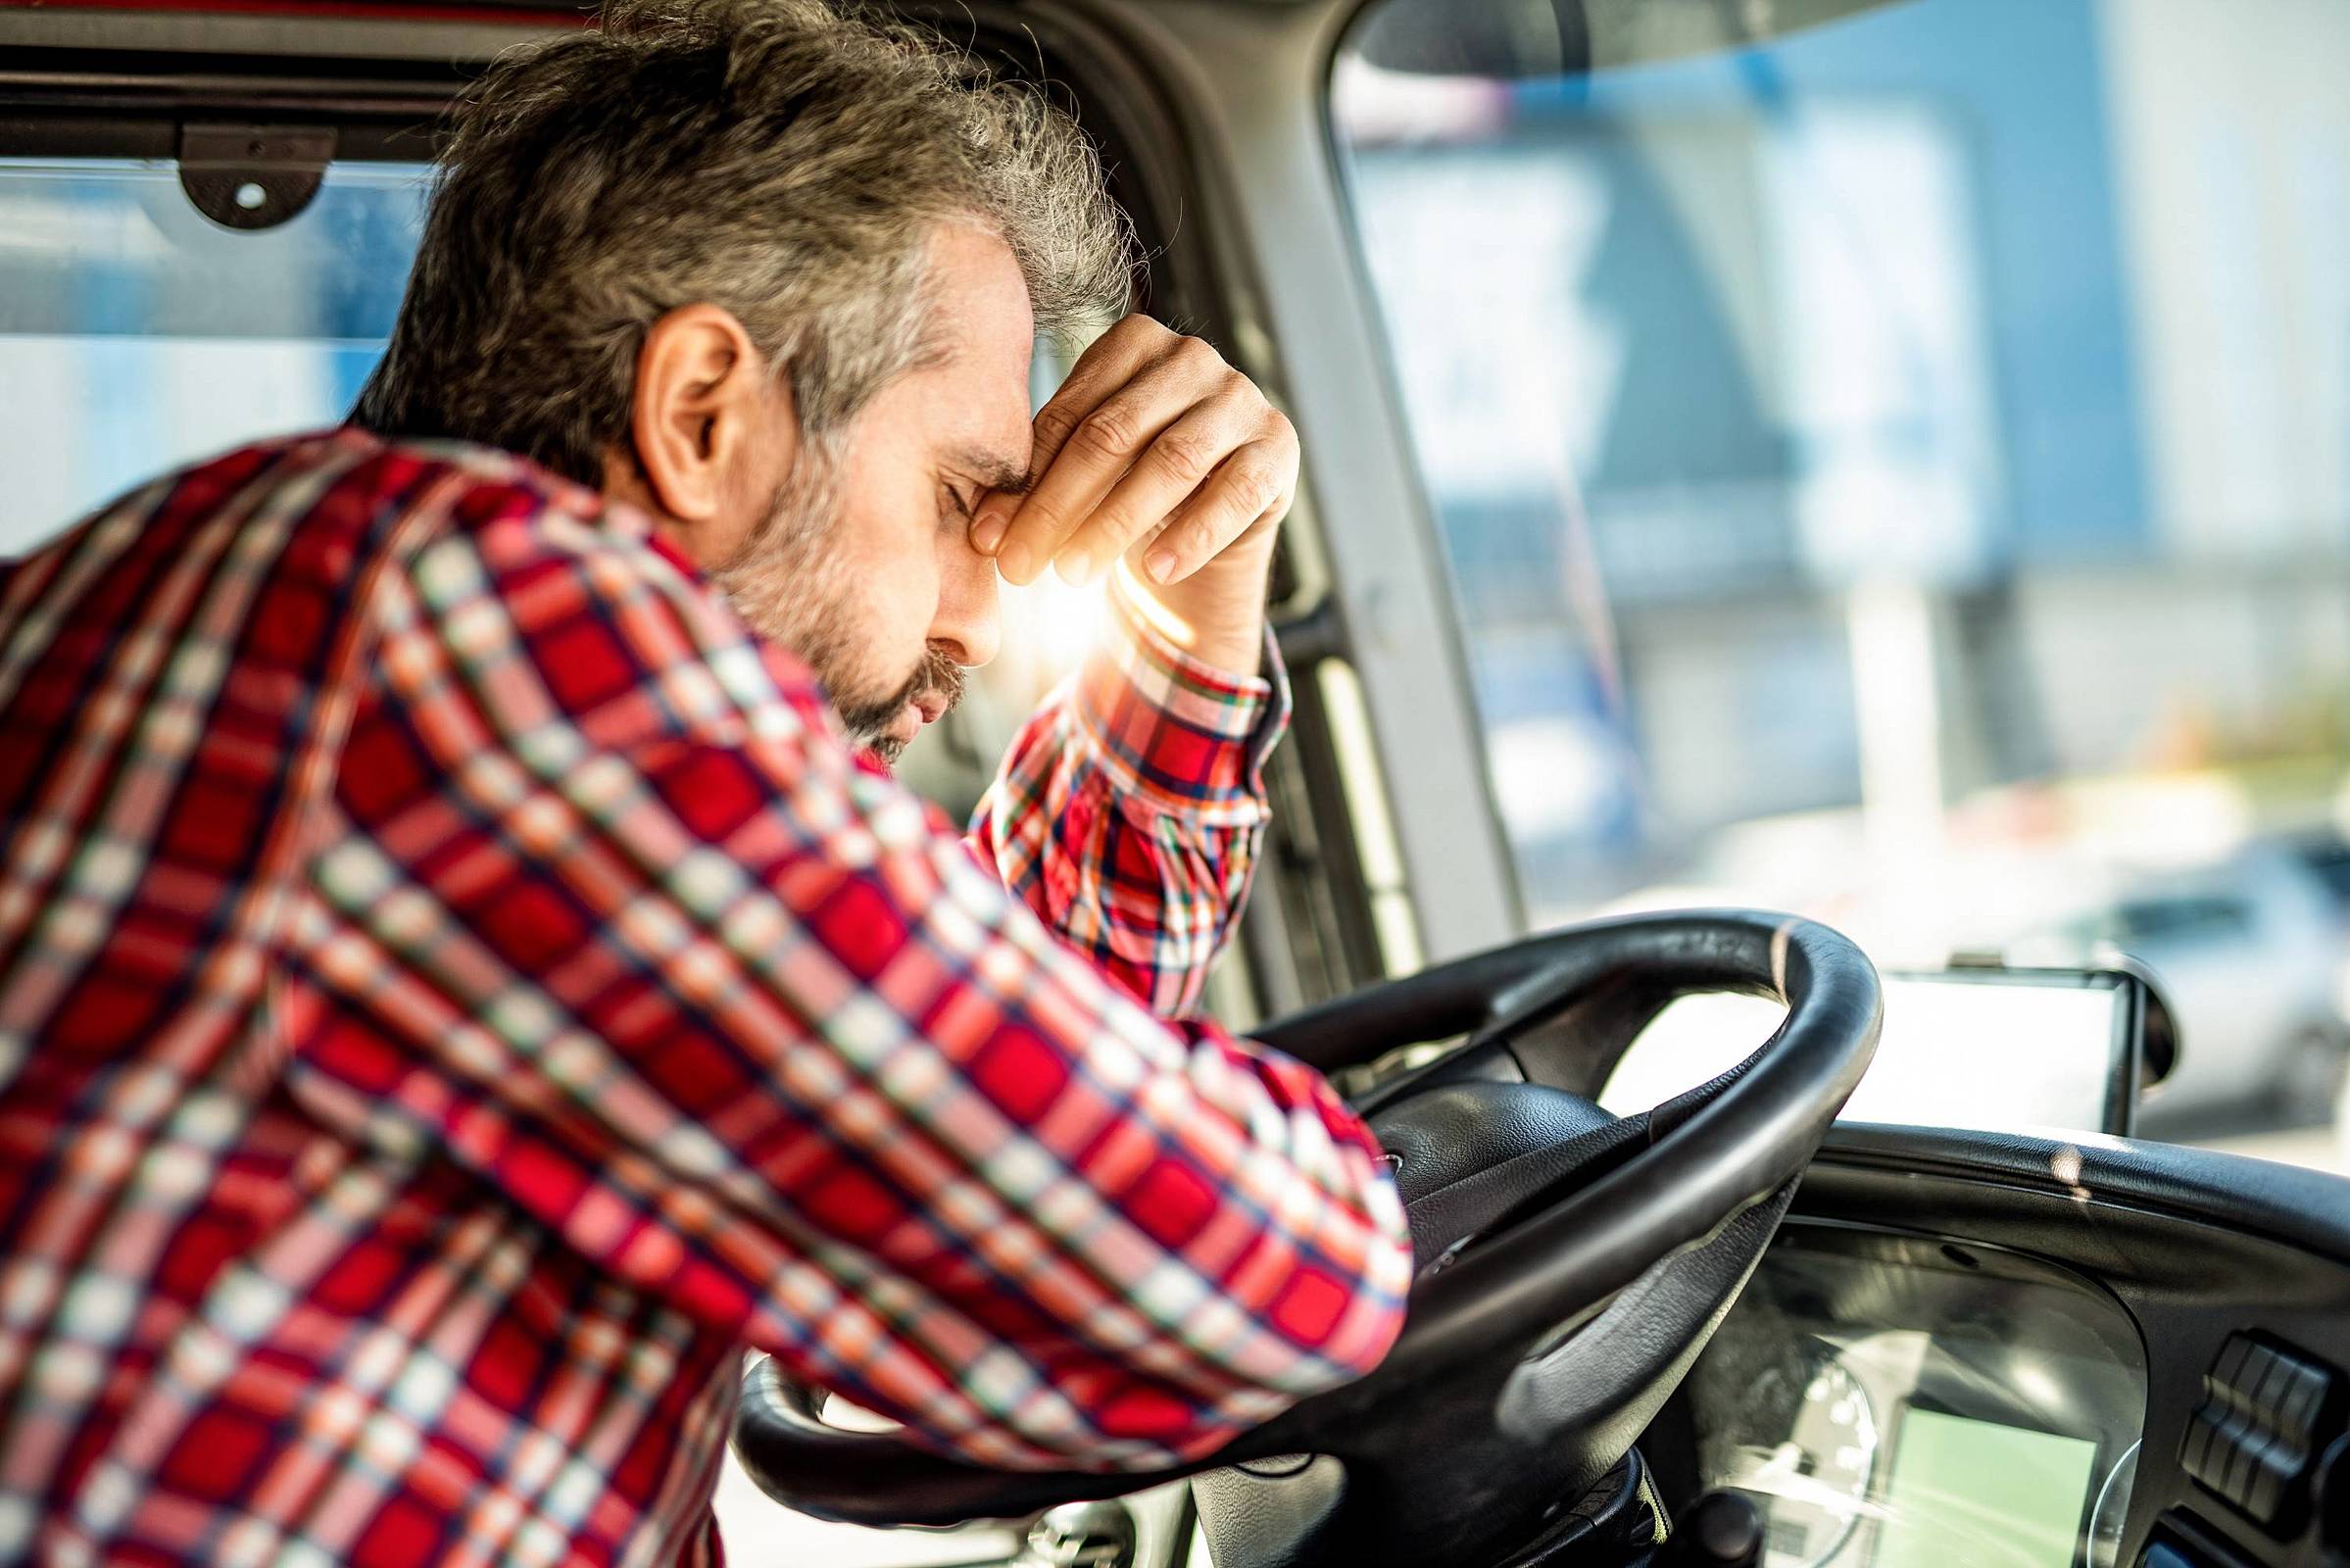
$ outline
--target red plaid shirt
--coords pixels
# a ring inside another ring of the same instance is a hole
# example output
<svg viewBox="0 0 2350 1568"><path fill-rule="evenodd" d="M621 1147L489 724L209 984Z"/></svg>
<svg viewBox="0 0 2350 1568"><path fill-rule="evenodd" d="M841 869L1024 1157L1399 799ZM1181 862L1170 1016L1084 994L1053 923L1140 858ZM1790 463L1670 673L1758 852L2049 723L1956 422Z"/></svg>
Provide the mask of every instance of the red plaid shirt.
<svg viewBox="0 0 2350 1568"><path fill-rule="evenodd" d="M1410 1261L1400 1208L1366 1131L1310 1070L1171 1015L1188 1009L1240 904L1265 812L1256 769L1284 715L1280 697L1191 664L1132 622L1025 730L967 843L906 790L856 761L805 666L755 636L629 512L502 455L341 432L254 447L154 483L0 574L0 1559L85 1563L652 1563L715 1555L710 1504L746 1345L965 1457L997 1466L1146 1467L1203 1453L1300 1397L1375 1364L1398 1327Z"/></svg>

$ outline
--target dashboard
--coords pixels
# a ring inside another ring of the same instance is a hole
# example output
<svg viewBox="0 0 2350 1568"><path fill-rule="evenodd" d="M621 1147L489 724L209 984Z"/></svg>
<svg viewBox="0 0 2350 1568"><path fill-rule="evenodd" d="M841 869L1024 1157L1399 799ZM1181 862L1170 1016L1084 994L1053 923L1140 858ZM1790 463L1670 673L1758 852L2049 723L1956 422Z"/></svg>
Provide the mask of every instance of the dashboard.
<svg viewBox="0 0 2350 1568"><path fill-rule="evenodd" d="M1832 1130L1757 1271L1642 1446L1669 1496L1726 1488L1745 1492L1766 1516L1765 1563L1782 1568L2350 1568L2350 1181L2212 1152L2088 1136L2067 1139L1845 1123Z"/></svg>
<svg viewBox="0 0 2350 1568"><path fill-rule="evenodd" d="M1793 1223L1786 1227L1689 1377L1701 1485L1746 1492L1766 1514L1766 1568L2107 1568L2119 1560L2147 1402L2145 1352L2130 1314L2088 1279L2016 1252L1835 1225Z"/></svg>

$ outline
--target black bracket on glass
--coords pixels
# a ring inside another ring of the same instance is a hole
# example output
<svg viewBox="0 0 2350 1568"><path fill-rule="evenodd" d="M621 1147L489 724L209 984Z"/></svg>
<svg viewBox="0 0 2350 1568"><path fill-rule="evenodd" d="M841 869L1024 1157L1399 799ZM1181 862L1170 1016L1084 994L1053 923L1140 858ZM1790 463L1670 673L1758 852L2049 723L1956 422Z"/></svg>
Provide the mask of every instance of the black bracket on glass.
<svg viewBox="0 0 2350 1568"><path fill-rule="evenodd" d="M208 219L230 229L255 230L274 227L301 214L315 198L336 150L337 134L333 127L189 122L180 127L178 166L180 185L192 204Z"/></svg>

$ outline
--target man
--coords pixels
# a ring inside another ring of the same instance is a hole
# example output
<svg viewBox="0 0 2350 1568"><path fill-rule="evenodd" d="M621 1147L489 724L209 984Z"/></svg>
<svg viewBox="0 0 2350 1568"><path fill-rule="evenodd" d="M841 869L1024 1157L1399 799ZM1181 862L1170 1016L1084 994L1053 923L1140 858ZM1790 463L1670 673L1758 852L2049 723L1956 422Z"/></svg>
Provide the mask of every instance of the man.
<svg viewBox="0 0 2350 1568"><path fill-rule="evenodd" d="M709 1507L745 1346L906 1425L909 1438L992 1466L1143 1468L1191 1457L1380 1359L1397 1329L1411 1263L1401 1210L1367 1133L1315 1074L1185 1018L1239 907L1266 813L1257 767L1284 721L1278 668L1260 667L1266 563L1298 461L1289 426L1205 347L1130 317L1097 342L1031 428L1025 392L1032 333L1124 308L1125 245L1085 142L1035 96L972 77L946 52L797 0L612 10L601 27L504 59L466 98L392 343L348 430L263 444L158 481L98 514L0 577L0 1560L304 1564L699 1560L715 1550ZM1023 731L965 843L886 775L889 760L995 650L994 575L1097 577L1116 564L1117 637Z"/></svg>

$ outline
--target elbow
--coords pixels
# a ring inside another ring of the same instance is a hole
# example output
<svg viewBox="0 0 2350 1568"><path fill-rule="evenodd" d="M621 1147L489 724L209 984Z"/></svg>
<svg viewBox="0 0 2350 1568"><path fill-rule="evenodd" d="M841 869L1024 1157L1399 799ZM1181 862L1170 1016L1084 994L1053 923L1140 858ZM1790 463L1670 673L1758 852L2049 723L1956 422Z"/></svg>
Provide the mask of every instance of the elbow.
<svg viewBox="0 0 2350 1568"><path fill-rule="evenodd" d="M1227 1272L1223 1297L1187 1315L1186 1331L1168 1336L1135 1358L1091 1404L1094 1429L1083 1465L1090 1468L1150 1469L1200 1461L1299 1402L1366 1376L1382 1363L1402 1331L1413 1262L1399 1201L1381 1168L1365 1208L1352 1210L1357 1224L1333 1223L1329 1212L1312 1230L1263 1237Z"/></svg>
<svg viewBox="0 0 2350 1568"><path fill-rule="evenodd" d="M1351 1382L1371 1372L1383 1361L1401 1333L1413 1264L1412 1250L1397 1203L1394 1226L1381 1225L1375 1212L1365 1225L1358 1253L1343 1271L1319 1261L1302 1266L1270 1299L1265 1319L1298 1355L1299 1373L1284 1390L1298 1398Z"/></svg>
<svg viewBox="0 0 2350 1568"><path fill-rule="evenodd" d="M1216 1412L1220 1417L1178 1445L1191 1458L1215 1450L1243 1430L1261 1425L1298 1402L1361 1379L1382 1364L1401 1334L1414 1263L1400 1202L1382 1168L1364 1204L1353 1211L1357 1224L1318 1227L1311 1246L1293 1241L1292 1261L1245 1310L1253 1323L1256 1357L1235 1358L1233 1397ZM1230 1417L1243 1416L1237 1429Z"/></svg>
<svg viewBox="0 0 2350 1568"><path fill-rule="evenodd" d="M1286 1344L1287 1366L1279 1373L1236 1390L1183 1432L1162 1435L1168 1451L1179 1462L1198 1461L1311 1397L1350 1384L1377 1369L1397 1341L1406 1318L1402 1291L1389 1283L1394 1276L1408 1280L1410 1258L1407 1245L1398 1259L1391 1253L1358 1279L1344 1283L1303 1275L1271 1305L1272 1320Z"/></svg>

